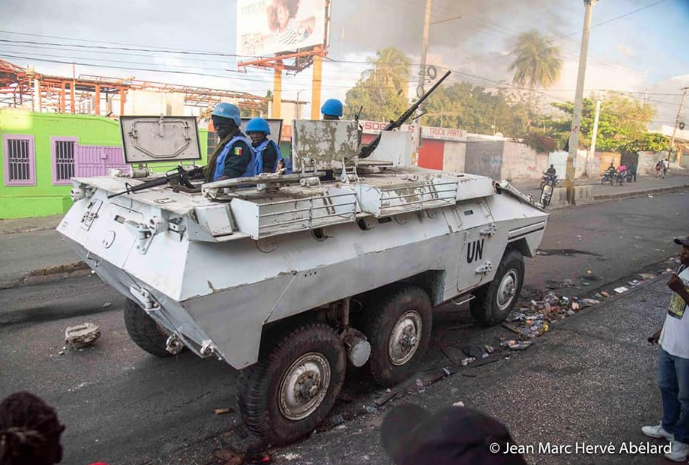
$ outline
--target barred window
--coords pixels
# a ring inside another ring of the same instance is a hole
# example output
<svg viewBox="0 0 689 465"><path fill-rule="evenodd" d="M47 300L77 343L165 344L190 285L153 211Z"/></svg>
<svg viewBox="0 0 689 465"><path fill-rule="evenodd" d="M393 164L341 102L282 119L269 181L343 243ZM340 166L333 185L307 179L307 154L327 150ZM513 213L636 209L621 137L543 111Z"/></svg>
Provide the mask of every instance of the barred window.
<svg viewBox="0 0 689 465"><path fill-rule="evenodd" d="M210 156L212 154L219 142L219 138L215 132L210 130L208 131L207 140L207 156Z"/></svg>
<svg viewBox="0 0 689 465"><path fill-rule="evenodd" d="M53 174L52 178L53 184L70 184L70 180L75 174L75 153L77 138L53 137L51 140L51 148L52 168Z"/></svg>
<svg viewBox="0 0 689 465"><path fill-rule="evenodd" d="M32 135L23 135L3 134L4 164L4 177L5 185L10 186L28 186L35 185L35 163L34 140Z"/></svg>

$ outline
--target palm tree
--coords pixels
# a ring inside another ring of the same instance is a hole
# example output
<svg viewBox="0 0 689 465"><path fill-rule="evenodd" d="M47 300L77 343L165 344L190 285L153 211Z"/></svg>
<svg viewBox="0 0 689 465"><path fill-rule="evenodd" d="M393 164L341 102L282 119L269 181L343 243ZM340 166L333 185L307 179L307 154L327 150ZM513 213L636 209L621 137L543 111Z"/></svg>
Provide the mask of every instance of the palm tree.
<svg viewBox="0 0 689 465"><path fill-rule="evenodd" d="M513 84L526 86L530 89L532 101L535 88L540 87L547 88L554 84L560 77L562 65L559 47L554 46L535 30L519 34L516 47L510 54L517 56L508 69L514 71ZM532 105L529 101L529 110Z"/></svg>
<svg viewBox="0 0 689 465"><path fill-rule="evenodd" d="M393 47L389 47L377 52L375 58L370 57L366 59L372 66L372 68L364 72L364 78L370 83L378 87L393 87L398 93L406 91L410 76L410 69L411 61L403 52Z"/></svg>

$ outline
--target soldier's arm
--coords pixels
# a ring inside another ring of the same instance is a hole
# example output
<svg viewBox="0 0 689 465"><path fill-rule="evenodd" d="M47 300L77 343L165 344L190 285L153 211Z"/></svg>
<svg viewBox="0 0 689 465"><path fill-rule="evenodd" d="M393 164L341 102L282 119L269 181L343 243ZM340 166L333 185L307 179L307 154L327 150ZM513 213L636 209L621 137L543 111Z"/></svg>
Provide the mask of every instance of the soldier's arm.
<svg viewBox="0 0 689 465"><path fill-rule="evenodd" d="M277 159L277 152L272 144L268 144L262 155L263 157L263 173L272 173Z"/></svg>

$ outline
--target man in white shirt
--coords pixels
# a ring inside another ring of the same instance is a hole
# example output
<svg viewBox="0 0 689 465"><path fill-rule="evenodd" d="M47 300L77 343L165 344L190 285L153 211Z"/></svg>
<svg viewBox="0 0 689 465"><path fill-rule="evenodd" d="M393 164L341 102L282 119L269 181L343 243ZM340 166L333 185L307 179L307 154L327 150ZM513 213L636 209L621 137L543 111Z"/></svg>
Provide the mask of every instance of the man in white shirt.
<svg viewBox="0 0 689 465"><path fill-rule="evenodd" d="M669 439L672 449L664 456L672 461L684 462L689 455L689 237L674 239L675 243L682 246L680 257L681 265L677 274L673 274L668 282L668 287L673 291L665 321L662 328L648 339L650 343L660 342L658 368L658 384L661 394L663 406L663 417L660 425L642 427L642 432L649 437Z"/></svg>

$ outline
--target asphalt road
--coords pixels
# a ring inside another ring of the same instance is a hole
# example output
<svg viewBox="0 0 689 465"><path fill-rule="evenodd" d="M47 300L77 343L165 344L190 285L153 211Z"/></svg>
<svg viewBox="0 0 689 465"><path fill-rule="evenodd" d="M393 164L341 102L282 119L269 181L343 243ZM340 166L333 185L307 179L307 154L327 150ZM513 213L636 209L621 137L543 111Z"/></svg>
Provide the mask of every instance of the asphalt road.
<svg viewBox="0 0 689 465"><path fill-rule="evenodd" d="M57 407L62 421L68 425L64 438L66 464L85 464L101 460L111 464L212 464L213 449L251 440L238 424L238 414L215 416L212 409L234 407L236 371L216 360L201 360L189 354L162 360L145 354L128 339L122 319L123 298L93 276L44 285L0 291L0 341L0 397L24 388L38 394ZM457 399L502 416L521 443L543 438L570 440L581 435L599 440L603 430L632 434L639 425L624 419L624 415L646 421L656 421L657 395L653 388L653 351L636 341L660 321L666 294L661 284L648 292L648 303L576 316L550 334L538 346L509 360L482 368L477 378L455 377L426 389L426 395L415 394L411 400L435 407ZM640 271L665 269L677 248L668 239L689 232L689 197L681 194L667 194L554 211L541 248L544 254L527 261L527 293L549 286L558 290L566 278L574 281L563 292L581 294L614 284ZM376 429L382 417L380 413L362 416L344 425L345 434L338 428L274 453L276 463L385 463L378 446ZM493 342L506 331L502 328L451 328L472 321L465 310L448 305L440 311L434 334L457 346ZM91 348L59 356L65 327L89 320L101 326L103 337ZM355 411L381 393L355 377L346 387L356 400L338 405L334 414ZM439 350L429 350L424 365L429 368L445 361ZM629 386L644 388L641 394Z"/></svg>

